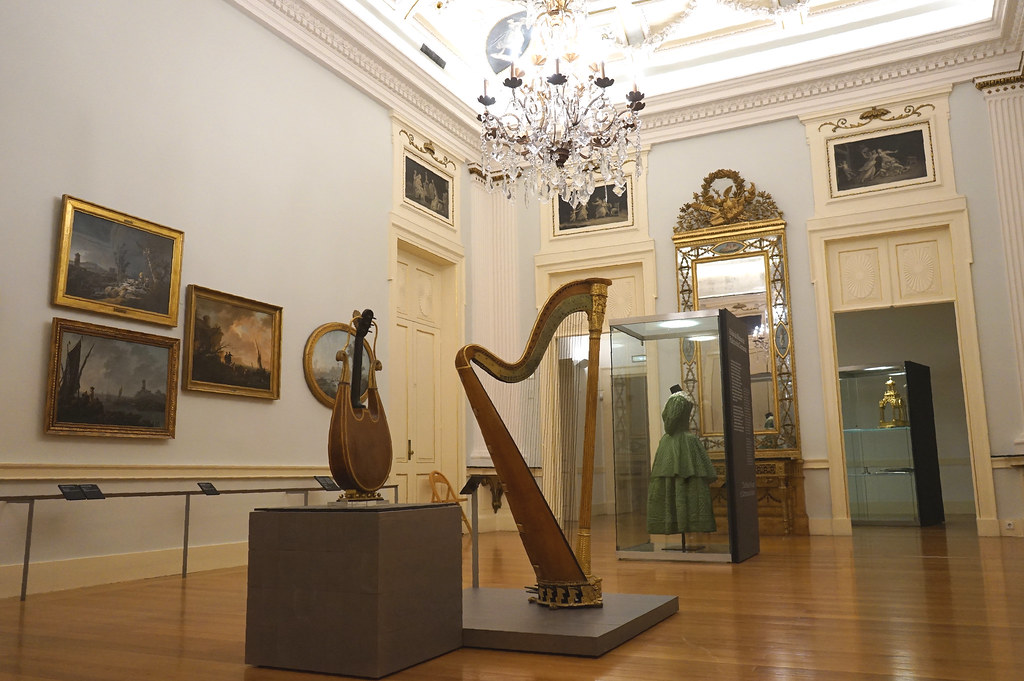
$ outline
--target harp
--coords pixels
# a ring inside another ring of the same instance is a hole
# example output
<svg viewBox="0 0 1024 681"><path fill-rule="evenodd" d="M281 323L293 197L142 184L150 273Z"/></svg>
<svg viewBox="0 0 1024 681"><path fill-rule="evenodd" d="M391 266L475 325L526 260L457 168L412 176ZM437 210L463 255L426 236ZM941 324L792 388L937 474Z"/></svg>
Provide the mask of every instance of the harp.
<svg viewBox="0 0 1024 681"><path fill-rule="evenodd" d="M504 489L506 498L537 579L535 603L552 607L601 606L601 580L592 576L590 568L590 524L596 432L597 395L600 344L609 279L591 278L566 284L552 294L541 309L521 358L514 362L505 361L479 345L466 345L456 354L456 368ZM474 367L478 367L491 377L503 383L522 383L537 372L561 322L574 313L586 313L587 363L578 523L574 551L530 470L529 466Z"/></svg>
<svg viewBox="0 0 1024 681"><path fill-rule="evenodd" d="M343 367L330 425L328 444L330 469L335 480L346 492L346 499L380 499L378 490L387 480L392 465L392 448L389 427L377 387L376 374L383 366L377 360L369 367L365 406L360 401L364 340L371 328L377 326L371 310L364 310L361 314L355 310L352 325L356 332L354 340L349 336L343 349L336 354ZM354 345L351 365L347 359L350 345Z"/></svg>

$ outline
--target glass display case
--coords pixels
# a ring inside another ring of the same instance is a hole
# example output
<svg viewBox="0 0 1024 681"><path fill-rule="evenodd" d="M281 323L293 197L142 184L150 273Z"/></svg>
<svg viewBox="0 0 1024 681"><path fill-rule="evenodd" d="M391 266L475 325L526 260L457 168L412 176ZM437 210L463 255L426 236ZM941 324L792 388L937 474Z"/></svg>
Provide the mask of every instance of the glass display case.
<svg viewBox="0 0 1024 681"><path fill-rule="evenodd" d="M907 525L934 525L944 521L944 517L932 402L929 367L911 362L902 365L840 368L839 376L851 520L854 524Z"/></svg>
<svg viewBox="0 0 1024 681"><path fill-rule="evenodd" d="M704 310L610 321L613 455L617 556L624 559L723 561L739 562L759 552L750 365L747 324L725 310ZM693 427L701 416L720 422L718 440L725 445L713 463L707 451L707 442ZM725 514L716 513L716 506L724 506ZM686 369L696 365L697 372Z"/></svg>

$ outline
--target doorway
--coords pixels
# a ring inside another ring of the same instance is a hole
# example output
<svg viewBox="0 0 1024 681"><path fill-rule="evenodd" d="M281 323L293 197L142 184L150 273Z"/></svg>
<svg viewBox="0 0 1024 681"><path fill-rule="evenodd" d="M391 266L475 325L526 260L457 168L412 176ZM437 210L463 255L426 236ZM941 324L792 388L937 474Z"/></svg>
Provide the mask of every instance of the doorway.
<svg viewBox="0 0 1024 681"><path fill-rule="evenodd" d="M899 524L914 502L913 466L899 464L899 446L888 452L891 441L910 437L897 426L898 418L879 414L890 376L897 395L906 400L905 378L901 374L905 360L929 367L943 505L948 520L976 518L970 444L954 304L950 302L834 313L834 319L843 424L843 452L847 468L850 509L854 524ZM878 466L869 465L873 456L882 463ZM878 428L884 422L897 428Z"/></svg>
<svg viewBox="0 0 1024 681"><path fill-rule="evenodd" d="M455 354L457 307L455 264L399 240L395 284L392 292L393 304L392 326L389 341L389 377L390 398L388 418L392 437L394 458L390 483L397 485L397 497L400 502L425 503L431 500L429 477L430 471L439 470L456 485L464 477L459 461L457 410L443 408L455 400L451 361Z"/></svg>

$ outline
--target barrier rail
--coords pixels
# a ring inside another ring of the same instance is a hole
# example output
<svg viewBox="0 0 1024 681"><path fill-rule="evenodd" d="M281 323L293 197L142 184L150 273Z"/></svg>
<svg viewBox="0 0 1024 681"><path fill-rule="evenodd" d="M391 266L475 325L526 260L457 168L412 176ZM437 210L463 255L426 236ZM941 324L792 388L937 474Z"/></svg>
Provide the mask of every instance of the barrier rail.
<svg viewBox="0 0 1024 681"><path fill-rule="evenodd" d="M175 490L171 491L103 492L103 498L153 497L185 496L182 571L182 579L187 577L190 514L190 504L192 495L212 496L216 495L199 490ZM11 503L28 503L25 546L20 601L26 600L30 560L32 530L35 502L43 500L63 500L67 498L62 494L42 495L0 496L0 501ZM216 494L291 493L303 493L303 505L308 505L309 491L325 491L321 485L316 487L288 487L245 489L230 489L216 490ZM397 486L393 486L397 498Z"/></svg>

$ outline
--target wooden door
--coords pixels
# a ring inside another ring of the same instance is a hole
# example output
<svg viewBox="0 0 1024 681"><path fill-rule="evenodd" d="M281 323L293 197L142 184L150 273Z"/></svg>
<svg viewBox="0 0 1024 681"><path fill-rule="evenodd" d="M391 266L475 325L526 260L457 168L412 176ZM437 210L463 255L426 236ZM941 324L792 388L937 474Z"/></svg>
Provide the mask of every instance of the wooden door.
<svg viewBox="0 0 1024 681"><path fill-rule="evenodd" d="M429 472L446 468L442 460L441 441L442 420L441 416L442 324L442 307L445 303L442 267L409 251L400 250L398 256L395 321L390 340L390 354L393 371L390 382L393 418L389 413L395 458L392 473L392 484L398 484L398 501L413 503L430 501Z"/></svg>

